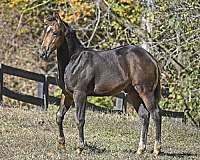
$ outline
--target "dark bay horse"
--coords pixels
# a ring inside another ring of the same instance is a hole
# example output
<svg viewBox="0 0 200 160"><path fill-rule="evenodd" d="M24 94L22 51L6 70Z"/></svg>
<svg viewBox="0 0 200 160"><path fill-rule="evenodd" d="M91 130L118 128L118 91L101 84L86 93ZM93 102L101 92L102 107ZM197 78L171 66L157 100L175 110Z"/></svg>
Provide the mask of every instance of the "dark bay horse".
<svg viewBox="0 0 200 160"><path fill-rule="evenodd" d="M56 14L48 21L48 25L44 31L40 57L46 60L53 51L57 50L57 57L59 74L58 81L63 93L60 107L59 107L56 118L59 129L59 144L63 146L65 145L65 139L63 129L63 121L65 113L67 112L73 102L74 102L76 109L76 120L79 133L79 151L83 149L85 144L84 137L85 112L87 96L101 96L114 95L122 91L128 92L128 100L133 106L137 112L140 118L142 126L138 150L137 151L138 154L142 154L146 148L150 114L155 124L155 134L154 154L157 155L161 152L161 116L159 104L160 98L160 73L158 65L155 59L145 50L139 46L129 45L118 47L110 50L98 51L84 47L80 42L76 35L75 31Z"/></svg>

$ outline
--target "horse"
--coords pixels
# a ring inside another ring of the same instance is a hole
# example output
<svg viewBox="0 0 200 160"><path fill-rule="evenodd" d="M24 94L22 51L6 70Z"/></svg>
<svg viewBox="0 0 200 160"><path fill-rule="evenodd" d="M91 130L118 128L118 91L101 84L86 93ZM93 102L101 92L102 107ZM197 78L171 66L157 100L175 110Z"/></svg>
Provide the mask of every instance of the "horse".
<svg viewBox="0 0 200 160"><path fill-rule="evenodd" d="M85 48L81 43L76 34L76 31L68 24L61 19L58 14L54 14L51 18L47 20L48 24L44 30L40 52L40 57L46 60L56 50L59 76L58 77L58 83L62 91L61 103L56 115L56 120L59 130L58 144L63 147L65 146L65 138L63 130L63 120L65 114L69 109L73 102L76 109L75 117L79 135L79 143L78 148L80 153L84 149L85 145L84 133L85 115L87 96L109 96L114 95L122 91L126 92L128 95L128 101L134 108L138 114L141 122L141 130L139 144L137 154L142 154L146 149L150 115L155 124L155 141L153 154L158 155L161 151L161 110L159 106L159 102L161 97L160 76L160 72L158 64L155 58L148 52L140 46L130 45L120 46L112 49L104 50L96 50L89 48Z"/></svg>

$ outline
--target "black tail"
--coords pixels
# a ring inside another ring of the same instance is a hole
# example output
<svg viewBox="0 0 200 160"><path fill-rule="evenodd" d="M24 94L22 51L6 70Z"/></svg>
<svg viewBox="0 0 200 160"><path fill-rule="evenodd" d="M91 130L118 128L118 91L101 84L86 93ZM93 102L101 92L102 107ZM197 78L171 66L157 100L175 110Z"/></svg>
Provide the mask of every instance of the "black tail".
<svg viewBox="0 0 200 160"><path fill-rule="evenodd" d="M155 95L156 104L158 104L161 98L161 90L160 77L160 71L159 66L157 66L158 68L158 77L156 78L158 78L157 82L157 86L156 86L154 94L155 94L154 97Z"/></svg>

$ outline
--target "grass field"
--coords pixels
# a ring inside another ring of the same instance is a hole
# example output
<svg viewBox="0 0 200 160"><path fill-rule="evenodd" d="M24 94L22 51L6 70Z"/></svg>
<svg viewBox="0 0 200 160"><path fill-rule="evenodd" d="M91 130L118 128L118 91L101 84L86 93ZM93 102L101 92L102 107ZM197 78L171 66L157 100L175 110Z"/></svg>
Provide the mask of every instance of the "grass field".
<svg viewBox="0 0 200 160"><path fill-rule="evenodd" d="M66 150L57 150L57 127L55 121L55 109L51 109L47 112L41 112L33 110L26 110L14 108L4 108L0 110L0 159L3 160L55 160L59 159L74 160L78 159L91 160L98 160L102 159L106 160L147 159L156 159L151 153L153 148L154 134L154 128L151 121L148 141L147 152L141 156L137 156L135 152L136 152L138 146L140 125L137 118L134 119L130 117L122 115L97 113L95 112L87 111L85 130L87 147L80 156L76 153L77 139L77 131L74 119L74 109L71 109L67 114L65 118L64 130L66 137ZM172 119L164 119L162 126L162 142L163 140L162 152L158 159L174 160L181 159L187 160L192 159L200 160L200 131L189 125L185 125Z"/></svg>

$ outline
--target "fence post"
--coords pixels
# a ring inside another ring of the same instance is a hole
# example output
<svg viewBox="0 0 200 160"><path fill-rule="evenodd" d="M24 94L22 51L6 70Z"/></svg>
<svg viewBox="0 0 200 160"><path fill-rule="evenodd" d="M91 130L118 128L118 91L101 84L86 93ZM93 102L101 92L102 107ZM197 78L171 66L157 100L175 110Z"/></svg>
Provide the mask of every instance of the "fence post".
<svg viewBox="0 0 200 160"><path fill-rule="evenodd" d="M42 98L43 98L43 83L42 82L38 82L37 85L37 97Z"/></svg>
<svg viewBox="0 0 200 160"><path fill-rule="evenodd" d="M118 98L117 96L116 100L116 104L114 108L114 110L121 111L123 112L123 98Z"/></svg>
<svg viewBox="0 0 200 160"><path fill-rule="evenodd" d="M37 97L41 98L42 100L43 98L43 92L44 88L43 85L44 87L44 82L37 82ZM38 108L36 109L41 110L41 106L43 106L42 109L44 109L44 103L43 103L39 106L36 107ZM44 102L44 101L43 100L43 102Z"/></svg>
<svg viewBox="0 0 200 160"><path fill-rule="evenodd" d="M124 113L126 113L127 105L127 93L123 92L119 93L124 95L121 97L117 97L116 100L116 104L113 109L113 110L120 111Z"/></svg>
<svg viewBox="0 0 200 160"><path fill-rule="evenodd" d="M48 75L45 75L44 77L43 90L43 106L44 104L43 108L44 106L43 110L47 111L48 107L48 96L49 98L48 91Z"/></svg>
<svg viewBox="0 0 200 160"><path fill-rule="evenodd" d="M0 64L0 106L3 102L3 66L4 65Z"/></svg>

